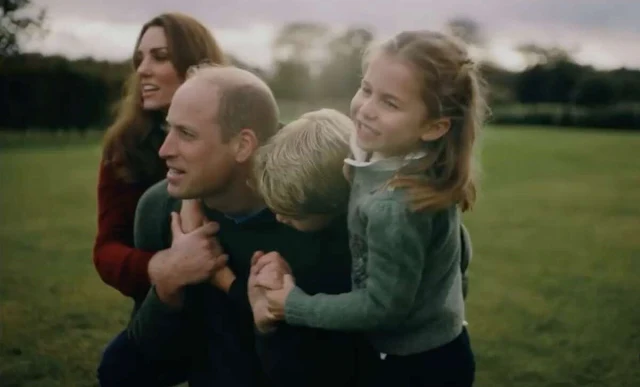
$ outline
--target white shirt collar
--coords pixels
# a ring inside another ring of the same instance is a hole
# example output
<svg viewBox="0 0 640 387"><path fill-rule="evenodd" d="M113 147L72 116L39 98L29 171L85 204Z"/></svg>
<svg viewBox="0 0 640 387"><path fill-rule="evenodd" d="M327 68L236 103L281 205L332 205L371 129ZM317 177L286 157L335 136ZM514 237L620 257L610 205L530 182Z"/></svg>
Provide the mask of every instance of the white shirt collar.
<svg viewBox="0 0 640 387"><path fill-rule="evenodd" d="M352 157L344 159L344 162L355 167L363 167L373 164L386 159L380 158L374 158L371 154L366 152L357 145L356 134L354 130L350 137L350 148ZM422 151L410 153L398 159L404 161L408 161L421 158L426 156L426 152Z"/></svg>

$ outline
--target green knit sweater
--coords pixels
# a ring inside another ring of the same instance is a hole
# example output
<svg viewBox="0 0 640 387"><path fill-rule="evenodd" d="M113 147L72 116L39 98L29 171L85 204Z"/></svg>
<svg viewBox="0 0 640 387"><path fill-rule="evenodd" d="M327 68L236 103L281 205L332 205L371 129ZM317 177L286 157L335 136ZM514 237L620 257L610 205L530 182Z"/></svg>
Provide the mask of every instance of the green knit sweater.
<svg viewBox="0 0 640 387"><path fill-rule="evenodd" d="M408 208L404 190L381 188L405 161L396 159L387 159L361 165L354 169L348 219L352 260L353 291L337 295L321 294L309 295L296 286L288 297L284 308L287 323L334 330L365 331L374 347L380 352L398 355L404 355L422 352L448 343L461 333L464 317L464 304L462 292L460 214L456 207L434 212L412 212Z"/></svg>

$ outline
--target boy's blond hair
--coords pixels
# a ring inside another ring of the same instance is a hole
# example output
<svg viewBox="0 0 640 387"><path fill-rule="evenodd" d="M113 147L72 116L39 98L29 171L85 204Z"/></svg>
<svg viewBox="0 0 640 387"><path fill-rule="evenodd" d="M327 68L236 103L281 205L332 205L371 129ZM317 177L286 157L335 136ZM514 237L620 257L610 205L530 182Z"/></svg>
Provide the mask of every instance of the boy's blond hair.
<svg viewBox="0 0 640 387"><path fill-rule="evenodd" d="M349 185L342 172L344 160L349 154L349 140L354 128L353 122L345 115L333 109L319 109L305 114L285 126L255 153L253 169L253 185L269 207L276 213L287 216L302 217L307 215L330 214L338 214L346 211L349 197Z"/></svg>

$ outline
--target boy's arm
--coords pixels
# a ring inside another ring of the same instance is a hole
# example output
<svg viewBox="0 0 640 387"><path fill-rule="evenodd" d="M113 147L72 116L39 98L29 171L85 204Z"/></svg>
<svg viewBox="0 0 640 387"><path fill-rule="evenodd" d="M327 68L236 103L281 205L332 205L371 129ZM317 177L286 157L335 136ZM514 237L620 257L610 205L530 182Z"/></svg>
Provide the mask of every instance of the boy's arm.
<svg viewBox="0 0 640 387"><path fill-rule="evenodd" d="M285 307L285 319L290 324L334 330L373 330L390 328L404 321L411 310L421 279L426 259L424 245L428 240L431 233L431 221L427 218L420 219L420 223L414 223L415 217L410 217L406 208L396 200L382 200L373 204L368 214L368 222L366 226L366 239L367 251L352 251L354 260L367 260L366 272L368 277L364 288L337 295L320 294L308 295L298 287L294 287L287 297Z"/></svg>

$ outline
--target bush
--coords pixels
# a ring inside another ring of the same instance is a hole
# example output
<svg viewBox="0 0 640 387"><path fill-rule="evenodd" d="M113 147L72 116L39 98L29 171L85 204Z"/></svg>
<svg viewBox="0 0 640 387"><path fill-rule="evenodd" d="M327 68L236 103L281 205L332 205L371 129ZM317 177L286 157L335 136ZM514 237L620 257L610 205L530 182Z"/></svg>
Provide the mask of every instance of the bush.
<svg viewBox="0 0 640 387"><path fill-rule="evenodd" d="M631 104L620 104L606 107L591 108L557 105L524 105L502 106L494 109L490 122L497 125L527 125L581 127L618 129L625 130L640 130L640 106Z"/></svg>

